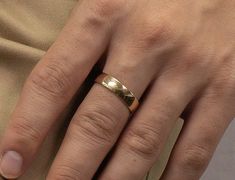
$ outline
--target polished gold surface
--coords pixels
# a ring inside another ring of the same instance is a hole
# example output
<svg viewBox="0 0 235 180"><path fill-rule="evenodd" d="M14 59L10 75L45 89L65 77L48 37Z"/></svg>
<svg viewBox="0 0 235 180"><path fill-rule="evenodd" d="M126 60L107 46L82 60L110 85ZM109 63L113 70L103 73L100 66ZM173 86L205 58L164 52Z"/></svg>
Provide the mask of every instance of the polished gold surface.
<svg viewBox="0 0 235 180"><path fill-rule="evenodd" d="M100 74L95 81L100 84L102 85L111 91L120 98L121 98L123 102L127 105L131 113L135 111L137 108L139 104L139 102L138 100L131 91L126 88L119 80L115 78L110 75L108 75L104 73Z"/></svg>

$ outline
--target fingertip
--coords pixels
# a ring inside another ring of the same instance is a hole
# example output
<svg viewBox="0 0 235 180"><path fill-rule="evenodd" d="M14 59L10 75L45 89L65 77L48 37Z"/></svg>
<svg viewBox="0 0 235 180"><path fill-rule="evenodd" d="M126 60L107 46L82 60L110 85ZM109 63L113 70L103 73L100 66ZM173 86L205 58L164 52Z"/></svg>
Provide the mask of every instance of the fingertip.
<svg viewBox="0 0 235 180"><path fill-rule="evenodd" d="M18 178L20 175L22 171L23 162L23 158L18 152L14 151L6 151L2 156L0 162L0 173L4 178L11 179Z"/></svg>

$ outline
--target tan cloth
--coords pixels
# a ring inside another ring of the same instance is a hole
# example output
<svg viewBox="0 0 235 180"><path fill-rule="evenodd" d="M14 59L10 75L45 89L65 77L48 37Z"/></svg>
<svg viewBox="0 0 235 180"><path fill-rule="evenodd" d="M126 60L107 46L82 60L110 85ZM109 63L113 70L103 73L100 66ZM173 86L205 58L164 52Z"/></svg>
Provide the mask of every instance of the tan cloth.
<svg viewBox="0 0 235 180"><path fill-rule="evenodd" d="M32 69L53 42L63 26L72 8L77 1L75 0L1 0L0 3L0 136L1 136L8 121L11 113L19 96L23 84L26 78ZM21 179L24 180L44 180L53 158L54 158L65 130L65 122L69 115L65 114L61 122L49 135L40 151L38 156L31 167ZM163 169L172 146L180 129L181 123L178 124L167 144L165 151L156 165L150 173L148 179L158 179Z"/></svg>

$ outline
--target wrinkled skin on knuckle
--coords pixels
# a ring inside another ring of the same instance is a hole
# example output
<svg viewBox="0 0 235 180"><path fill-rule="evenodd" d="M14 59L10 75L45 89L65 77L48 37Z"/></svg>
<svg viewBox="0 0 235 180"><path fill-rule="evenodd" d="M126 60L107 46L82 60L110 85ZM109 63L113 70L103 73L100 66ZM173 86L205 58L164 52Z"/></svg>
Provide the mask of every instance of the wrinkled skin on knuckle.
<svg viewBox="0 0 235 180"><path fill-rule="evenodd" d="M79 115L79 119L74 119L73 122L75 125L85 137L89 139L89 141L97 143L111 143L113 135L116 130L117 121L118 121L112 113L109 113L101 108L98 110L82 112Z"/></svg>
<svg viewBox="0 0 235 180"><path fill-rule="evenodd" d="M28 119L24 117L15 117L15 122L11 124L11 125L9 128L9 132L11 132L11 134L8 134L8 137L11 138L13 143L14 143L13 146L22 148L23 147L28 147L23 150L29 155L35 152L38 145L39 144L41 143L43 137L41 131L32 125L29 124L30 120L26 120ZM19 120L18 122L16 121Z"/></svg>
<svg viewBox="0 0 235 180"><path fill-rule="evenodd" d="M230 89L230 90L234 90L235 86L235 60L228 60L228 62L223 63L221 70L221 73L218 74L216 80L217 78L218 84L219 86L220 82L222 86L222 82L224 87Z"/></svg>
<svg viewBox="0 0 235 180"><path fill-rule="evenodd" d="M209 150L201 146L196 145L193 145L189 146L182 151L182 155L178 158L180 159L178 163L180 168L184 169L183 170L197 174L203 172L204 170L207 166L212 155Z"/></svg>
<svg viewBox="0 0 235 180"><path fill-rule="evenodd" d="M41 140L42 136L40 130L38 130L32 126L27 123L22 123L24 122L18 123L17 122L11 125L11 130L19 136L23 138L24 140L25 138L25 141L33 142L37 142Z"/></svg>
<svg viewBox="0 0 235 180"><path fill-rule="evenodd" d="M83 174L80 171L74 168L67 165L61 165L57 166L53 171L53 174L48 177L47 176L47 180L81 180L83 179L81 174Z"/></svg>
<svg viewBox="0 0 235 180"><path fill-rule="evenodd" d="M37 94L41 96L45 96L50 99L57 98L63 98L67 96L72 83L70 79L69 80L69 75L65 72L63 68L65 68L64 66L60 66L58 61L58 64L54 63L51 63L47 65L31 75L29 79L30 86L34 91Z"/></svg>
<svg viewBox="0 0 235 180"><path fill-rule="evenodd" d="M230 104L230 102L234 102L235 104L235 90L234 92L235 86L235 70L234 72L235 66L235 61L230 59L225 62L220 63L220 68L213 74L214 76L211 80L210 84L208 85L207 96L208 100L209 98L213 99L215 97L219 97L228 99L228 104Z"/></svg>
<svg viewBox="0 0 235 180"><path fill-rule="evenodd" d="M122 143L125 148L133 153L134 153L142 157L142 158L151 159L156 156L159 155L162 144L161 136L158 130L154 129L148 125L140 125L139 127L133 128L129 130L128 131Z"/></svg>

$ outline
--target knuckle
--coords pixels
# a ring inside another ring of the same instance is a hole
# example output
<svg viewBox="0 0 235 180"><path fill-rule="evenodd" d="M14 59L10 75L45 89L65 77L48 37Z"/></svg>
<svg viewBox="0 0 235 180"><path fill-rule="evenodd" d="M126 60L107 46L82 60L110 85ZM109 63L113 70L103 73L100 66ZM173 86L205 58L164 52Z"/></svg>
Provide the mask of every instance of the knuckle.
<svg viewBox="0 0 235 180"><path fill-rule="evenodd" d="M184 49L183 57L184 61L181 66L187 71L196 70L206 70L208 71L212 69L214 67L211 65L216 63L211 61L214 59L212 57L212 55L208 55L208 51L207 53L204 48L200 47L197 46L199 45L196 45L190 42L191 43L185 43L188 45Z"/></svg>
<svg viewBox="0 0 235 180"><path fill-rule="evenodd" d="M34 125L29 122L31 121L26 119L28 118L21 117L17 117L15 123L13 123L10 127L13 133L14 132L22 145L22 143L25 144L27 146L33 144L35 144L35 142L40 142L42 138L42 134L41 134L40 130L33 126Z"/></svg>
<svg viewBox="0 0 235 180"><path fill-rule="evenodd" d="M141 125L138 126L140 127L136 127L129 130L128 131L125 138L124 139L123 145L127 147L130 151L135 153L140 156L148 159L154 157L160 153L160 147L162 146L162 142L160 132L149 125L143 124Z"/></svg>
<svg viewBox="0 0 235 180"><path fill-rule="evenodd" d="M139 44L145 48L149 49L154 48L162 48L169 47L170 43L171 45L174 43L172 43L176 36L176 32L173 27L172 23L167 20L162 20L160 21L153 18L155 17L149 16L143 20L143 23L141 27L140 26L140 31L142 32L138 33L137 42ZM142 26L144 27L146 28L142 28Z"/></svg>
<svg viewBox="0 0 235 180"><path fill-rule="evenodd" d="M205 65L208 64L204 61L202 60L205 60L201 57L200 56L198 52L189 51L185 50L185 55L183 61L183 63L182 64L178 64L178 68L183 71L187 72L201 70L203 73L203 70L209 70L208 66Z"/></svg>
<svg viewBox="0 0 235 180"><path fill-rule="evenodd" d="M83 179L81 177L81 172L77 169L67 165L61 165L57 167L56 167L54 171L55 171L54 175L51 175L54 177L50 178L46 178L48 179L59 180L79 180Z"/></svg>
<svg viewBox="0 0 235 180"><path fill-rule="evenodd" d="M217 75L214 81L214 83L212 83L212 87L215 88L213 89L219 93L218 95L230 95L234 96L235 80L234 66L228 65L226 65L221 73Z"/></svg>
<svg viewBox="0 0 235 180"><path fill-rule="evenodd" d="M184 152L182 156L181 155L180 165L183 169L192 171L197 172L199 172L203 170L207 165L210 157L211 157L211 153L206 149L203 147L197 145L193 145L184 150Z"/></svg>
<svg viewBox="0 0 235 180"><path fill-rule="evenodd" d="M61 98L65 97L68 93L69 92L68 90L71 84L68 74L66 73L65 72L63 65L57 64L52 62L46 66L42 69L32 75L31 74L30 80L31 86L33 90L35 90L36 93L40 95L56 98Z"/></svg>
<svg viewBox="0 0 235 180"><path fill-rule="evenodd" d="M208 102L214 102L216 101L214 100L219 98L217 97L226 98L230 101L226 101L233 103L235 99L235 90L234 92L235 86L235 73L228 69L226 70L221 73L217 74L212 80L212 81L207 89L207 90L204 97L208 99Z"/></svg>
<svg viewBox="0 0 235 180"><path fill-rule="evenodd" d="M79 120L74 120L73 122L80 130L82 134L86 136L91 140L93 140L99 143L102 142L106 143L108 142L109 143L112 139L113 134L115 131L117 123L118 123L115 117L115 115L106 111L101 109L97 110L91 111L88 111L80 113L79 118Z"/></svg>
<svg viewBox="0 0 235 180"><path fill-rule="evenodd" d="M122 12L122 9L126 3L126 0L96 0L95 3L96 1L95 5L96 3L95 13L99 16L107 18L112 18L116 16L121 12Z"/></svg>

